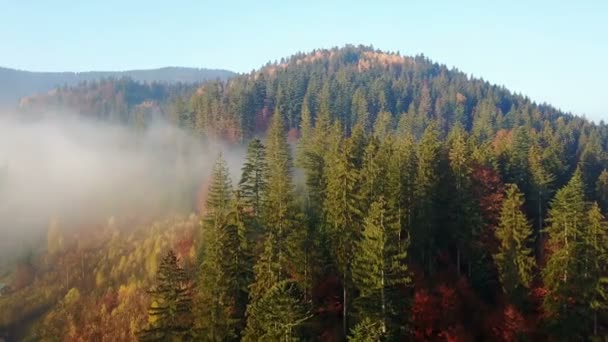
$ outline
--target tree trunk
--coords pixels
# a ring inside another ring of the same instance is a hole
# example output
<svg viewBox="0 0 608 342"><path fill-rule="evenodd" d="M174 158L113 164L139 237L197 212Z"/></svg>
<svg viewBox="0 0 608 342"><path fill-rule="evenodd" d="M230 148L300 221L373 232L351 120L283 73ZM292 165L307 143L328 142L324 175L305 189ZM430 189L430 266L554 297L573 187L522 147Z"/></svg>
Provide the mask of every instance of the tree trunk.
<svg viewBox="0 0 608 342"><path fill-rule="evenodd" d="M461 274L461 256L460 249L461 248L457 247L457 274L459 278Z"/></svg>
<svg viewBox="0 0 608 342"><path fill-rule="evenodd" d="M347 335L347 300L346 279L346 272L344 272L343 277L343 327L343 331L345 338Z"/></svg>
<svg viewBox="0 0 608 342"><path fill-rule="evenodd" d="M593 332L594 336L597 336L597 312L598 311L594 310L593 319Z"/></svg>
<svg viewBox="0 0 608 342"><path fill-rule="evenodd" d="M386 333L386 313L385 292L385 284L384 275L384 271L382 268L381 273L381 299L382 319L382 333Z"/></svg>

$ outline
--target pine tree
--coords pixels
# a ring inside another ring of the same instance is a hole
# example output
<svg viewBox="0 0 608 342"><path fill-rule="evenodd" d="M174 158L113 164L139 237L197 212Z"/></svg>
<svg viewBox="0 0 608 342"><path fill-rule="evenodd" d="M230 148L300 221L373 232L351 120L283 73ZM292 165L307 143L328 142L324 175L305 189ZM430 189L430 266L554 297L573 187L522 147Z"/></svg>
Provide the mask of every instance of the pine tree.
<svg viewBox="0 0 608 342"><path fill-rule="evenodd" d="M531 146L529 153L529 165L531 176L531 183L535 199L537 210L537 218L536 216L537 226L534 236L535 240L537 240L544 224L544 209L546 208L546 204L550 194L551 185L554 181L555 177L549 172L547 167L543 163L544 161L541 152L537 146Z"/></svg>
<svg viewBox="0 0 608 342"><path fill-rule="evenodd" d="M608 270L606 265L608 264L608 227L606 226L605 219L597 203L593 203L587 214L588 223L583 238L583 257L584 265L583 269L585 289L580 294L589 305L593 319L593 334L597 336L598 330L598 311L608 309Z"/></svg>
<svg viewBox="0 0 608 342"><path fill-rule="evenodd" d="M439 181L439 174L438 170L440 158L441 144L439 141L439 133L433 122L425 131L417 149L417 167L415 193L417 201L414 215L415 221L412 234L413 241L413 248L417 253L420 261L426 266L428 271L431 272L433 268L435 247L435 233L437 226L437 221L436 199Z"/></svg>
<svg viewBox="0 0 608 342"><path fill-rule="evenodd" d="M506 192L506 198L503 204L501 212L499 225L495 233L499 244L498 253L493 256L498 270L503 290L512 302L521 304L523 297L533 278L534 264L535 263L531 247L532 228L521 209L524 203L523 195L515 184L510 184Z"/></svg>
<svg viewBox="0 0 608 342"><path fill-rule="evenodd" d="M596 188L597 200L603 212L608 212L608 170L604 169L600 174L596 182Z"/></svg>
<svg viewBox="0 0 608 342"><path fill-rule="evenodd" d="M192 316L192 300L191 295L190 282L184 269L179 266L177 258L171 249L163 258L159 266L156 283L156 286L149 292L152 298L152 302L148 310L148 326L137 335L140 341L176 341L191 340Z"/></svg>
<svg viewBox="0 0 608 342"><path fill-rule="evenodd" d="M410 280L406 264L407 252L407 246L402 246L401 251L395 240L399 230L394 217L387 209L385 200L381 198L372 204L364 221L364 227L361 239L357 244L352 266L353 280L359 294L355 301L360 322L366 319L379 322L382 334L399 340L404 338L403 332L404 324L398 320L404 320L404 304L399 299L404 295L400 292L409 284Z"/></svg>
<svg viewBox="0 0 608 342"><path fill-rule="evenodd" d="M283 339L291 338L294 325L299 324L301 317L295 314L289 317L285 314L288 321L278 326L274 322L265 318L268 308L277 305L288 305L290 312L301 312L304 304L301 299L289 295L293 291L284 291L283 285L286 281L293 282L295 287L304 278L305 268L302 264L304 257L302 252L306 239L305 230L300 228L292 180L291 158L285 135L285 128L281 114L277 108L274 115L267 139L268 186L264 197L263 222L265 229L264 248L254 267L254 281L250 289L250 302L247 308L247 324L245 340L257 340L268 336Z"/></svg>
<svg viewBox="0 0 608 342"><path fill-rule="evenodd" d="M377 320L373 320L369 318L365 318L355 326L352 330L351 334L348 338L348 342L374 342L381 341L384 334L382 330L382 322Z"/></svg>
<svg viewBox="0 0 608 342"><path fill-rule="evenodd" d="M296 164L299 166L305 167L307 160L307 150L311 145L311 141L313 134L313 130L312 115L310 111L308 103L309 101L308 97L305 97L303 102L301 114L300 129L300 137L298 142Z"/></svg>
<svg viewBox="0 0 608 342"><path fill-rule="evenodd" d="M594 186L596 181L603 170L606 166L605 161L605 153L602 147L602 140L597 130L593 130L590 134L582 152L579 163L585 187L585 193L589 198L596 199L595 187Z"/></svg>
<svg viewBox="0 0 608 342"><path fill-rule="evenodd" d="M368 104L364 92L362 88L357 88L352 97L351 112L354 117L353 122L359 125L363 132L369 132L369 119Z"/></svg>
<svg viewBox="0 0 608 342"><path fill-rule="evenodd" d="M359 174L353 163L351 140L342 142L339 132L328 153L326 174L327 184L327 194L324 203L325 218L330 246L337 269L341 276L343 290L342 294L343 316L343 333L347 333L348 320L349 296L351 278L350 268L354 250L354 243L358 237L361 213L359 206L361 200L357 190L357 186Z"/></svg>
<svg viewBox="0 0 608 342"><path fill-rule="evenodd" d="M392 120L392 115L388 112L385 111L378 113L373 129L373 133L374 137L383 142L390 134L393 127Z"/></svg>
<svg viewBox="0 0 608 342"><path fill-rule="evenodd" d="M293 341L300 341L300 330L302 326L311 316L310 311L304 306L301 303L302 292L295 283L284 280L274 284L265 292L263 296L254 302L248 309L249 320L244 335L243 341L278 341L282 342Z"/></svg>
<svg viewBox="0 0 608 342"><path fill-rule="evenodd" d="M237 304L238 288L238 278L241 274L237 264L241 250L239 250L239 236L231 219L232 207L231 203L232 188L226 163L221 153L214 166L207 201L207 211L203 223L202 262L200 268L197 296L197 305L199 313L197 323L198 334L202 338L214 341L237 337L236 329L240 319L234 315Z"/></svg>
<svg viewBox="0 0 608 342"><path fill-rule="evenodd" d="M456 244L456 264L457 272L460 276L462 253L465 252L471 257L470 245L471 247L473 238L478 234L475 230L476 226L474 220L473 205L471 195L471 186L470 181L471 167L470 154L466 138L466 133L461 125L455 125L448 138L448 143L449 147L448 156L451 173L452 184L454 192L449 196L450 200L449 218L452 225L452 229Z"/></svg>
<svg viewBox="0 0 608 342"><path fill-rule="evenodd" d="M252 139L248 145L244 164L242 170L242 175L239 184L239 192L244 204L251 210L251 215L255 217L259 216L262 206L262 199L267 187L267 174L266 153L265 148L259 139Z"/></svg>
<svg viewBox="0 0 608 342"><path fill-rule="evenodd" d="M563 337L574 337L581 333L580 328L584 326L584 316L580 314L587 306L579 295L585 281L581 263L584 232L587 220L585 199L581 171L577 169L568 184L557 192L551 204L548 221L549 225L546 229L549 238L548 245L550 253L546 266L542 273L543 281L548 293L544 299L543 306L551 319L555 332Z"/></svg>

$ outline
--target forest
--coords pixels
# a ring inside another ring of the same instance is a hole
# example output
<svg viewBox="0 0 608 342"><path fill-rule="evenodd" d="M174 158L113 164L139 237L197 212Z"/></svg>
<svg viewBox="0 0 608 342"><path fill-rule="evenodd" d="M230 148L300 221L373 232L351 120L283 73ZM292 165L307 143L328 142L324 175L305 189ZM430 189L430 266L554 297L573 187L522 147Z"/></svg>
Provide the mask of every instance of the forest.
<svg viewBox="0 0 608 342"><path fill-rule="evenodd" d="M424 56L409 57L364 46L347 46L295 54L248 73L195 85L136 82L125 78L88 82L21 99L19 115L33 121L50 108L122 126L139 135L160 120L205 143L221 141L227 148L213 156L211 170L185 191L186 202L179 211L115 216L70 230L59 218L50 218L39 247L30 249L0 272L0 338L40 341L509 341L606 340L608 330L608 128L604 122L592 122L429 60ZM247 149L239 168L228 167L227 155L237 148Z"/></svg>

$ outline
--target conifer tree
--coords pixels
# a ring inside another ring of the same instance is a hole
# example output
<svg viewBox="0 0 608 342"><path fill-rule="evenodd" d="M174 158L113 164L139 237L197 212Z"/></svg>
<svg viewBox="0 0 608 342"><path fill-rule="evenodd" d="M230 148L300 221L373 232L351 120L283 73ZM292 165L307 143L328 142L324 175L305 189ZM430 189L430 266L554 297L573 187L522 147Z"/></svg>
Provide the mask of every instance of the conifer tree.
<svg viewBox="0 0 608 342"><path fill-rule="evenodd" d="M365 318L355 326L352 330L351 334L348 338L348 342L374 342L381 341L384 335L382 328L382 322L377 320L373 320L369 318Z"/></svg>
<svg viewBox="0 0 608 342"><path fill-rule="evenodd" d="M598 331L598 315L599 311L608 308L608 269L606 265L608 264L608 227L606 226L605 219L597 203L593 203L587 214L588 221L583 240L583 260L585 264L583 270L585 289L581 293L589 304L593 320L593 335L597 335Z"/></svg>
<svg viewBox="0 0 608 342"><path fill-rule="evenodd" d="M450 206L448 215L453 229L452 233L456 242L456 264L457 272L460 276L462 253L466 252L470 258L472 253L470 250L473 238L478 233L474 230L476 227L474 220L475 216L473 212L473 202L471 197L470 180L471 169L470 154L466 138L466 133L461 125L455 125L448 138L449 149L448 156L451 173L452 184L454 192L449 196L450 200Z"/></svg>
<svg viewBox="0 0 608 342"><path fill-rule="evenodd" d="M239 290L239 277L242 276L238 259L243 259L240 238L233 219L232 194L232 188L226 163L221 153L214 166L207 201L207 211L203 223L203 239L202 262L199 275L197 298L197 303L199 314L197 322L197 330L201 338L215 341L236 338L239 317L235 315Z"/></svg>
<svg viewBox="0 0 608 342"><path fill-rule="evenodd" d="M581 313L588 307L580 295L581 290L585 281L582 266L582 248L584 248L583 240L587 221L587 215L581 171L577 169L568 184L558 191L551 203L548 220L550 225L545 229L549 237L548 246L550 254L546 265L542 273L543 281L548 293L544 299L543 306L549 317L555 332L563 337L574 337L582 333L579 329L585 326L584 317Z"/></svg>
<svg viewBox="0 0 608 342"><path fill-rule="evenodd" d="M597 200L599 205L603 212L608 212L608 170L604 169L600 174L596 182L596 187L595 191L597 195Z"/></svg>
<svg viewBox="0 0 608 342"><path fill-rule="evenodd" d="M326 171L327 187L327 194L324 202L325 218L331 250L342 282L343 332L347 333L348 320L349 296L351 277L350 268L354 250L354 243L358 237L361 213L359 206L361 199L358 193L357 188L359 174L353 163L352 146L350 140L342 142L340 132L334 129L333 145L330 146Z"/></svg>
<svg viewBox="0 0 608 342"><path fill-rule="evenodd" d="M301 298L293 297L293 291L284 291L284 284L287 280L295 286L300 286L305 270L301 262L305 258L302 253L306 238L305 231L299 226L292 179L292 167L290 153L286 138L284 122L278 107L273 117L267 139L268 186L264 197L263 222L265 229L264 248L254 267L254 281L251 286L250 297L250 302L247 308L247 324L245 340L258 340L266 336L284 340L292 336L293 328L302 318L296 314L289 316L285 313L287 321L276 326L277 322L273 322L260 315L266 315L270 307L279 306L288 304L290 312L302 312L304 303Z"/></svg>
<svg viewBox="0 0 608 342"><path fill-rule="evenodd" d="M351 121L355 123L355 124L359 124L363 132L369 132L369 117L368 104L364 92L361 88L357 88L353 95L352 99L351 112L355 119Z"/></svg>
<svg viewBox="0 0 608 342"><path fill-rule="evenodd" d="M239 192L244 205L251 209L251 214L255 217L259 216L262 206L262 199L267 187L267 168L265 147L258 138L251 140L248 146L244 164L242 170L242 175L239 184Z"/></svg>
<svg viewBox="0 0 608 342"><path fill-rule="evenodd" d="M499 225L495 233L499 244L498 253L493 256L498 270L503 290L512 302L521 304L524 295L532 280L535 261L532 252L531 246L532 228L521 209L524 204L523 195L515 184L510 184L507 189L501 212Z"/></svg>
<svg viewBox="0 0 608 342"><path fill-rule="evenodd" d="M537 219L537 228L535 232L534 238L537 239L544 224L544 210L550 194L551 185L554 181L555 177L549 172L547 167L544 165L544 161L541 152L537 146L533 145L530 149L529 154L529 165L531 176L531 183L536 204Z"/></svg>
<svg viewBox="0 0 608 342"><path fill-rule="evenodd" d="M417 167L415 192L417 201L415 211L415 221L412 234L413 242L413 247L421 261L427 268L430 273L433 269L435 244L435 236L437 215L436 206L437 189L439 182L439 175L438 168L440 159L441 145L436 125L433 123L427 127L419 144L417 150Z"/></svg>
<svg viewBox="0 0 608 342"><path fill-rule="evenodd" d="M352 266L353 280L359 294L355 301L360 322L366 319L379 322L382 334L398 340L403 339L404 329L403 321L406 307L400 300L404 297L401 292L409 284L410 280L406 264L407 248L399 249L396 243L396 238L399 228L396 223L395 217L387 210L385 200L381 198L372 204L364 221L364 226L361 239L357 244Z"/></svg>
<svg viewBox="0 0 608 342"><path fill-rule="evenodd" d="M148 326L137 335L140 341L183 341L192 339L191 331L192 325L192 302L190 282L184 269L179 266L177 258L171 249L163 258L159 266L156 283L156 286L149 292L152 298L152 302L148 310Z"/></svg>
<svg viewBox="0 0 608 342"><path fill-rule="evenodd" d="M297 153L296 164L299 166L305 167L307 162L307 149L311 147L311 141L313 134L313 130L312 115L310 111L308 103L309 101L307 97L305 97L303 102L301 114L300 129L300 135L297 148Z"/></svg>
<svg viewBox="0 0 608 342"><path fill-rule="evenodd" d="M249 318L247 327L244 333L243 341L278 341L282 342L295 341L300 341L301 329L305 321L311 317L310 312L306 307L302 305L302 293L296 284L287 280L283 280L274 284L266 291L262 297L257 300L249 307L248 312Z"/></svg>

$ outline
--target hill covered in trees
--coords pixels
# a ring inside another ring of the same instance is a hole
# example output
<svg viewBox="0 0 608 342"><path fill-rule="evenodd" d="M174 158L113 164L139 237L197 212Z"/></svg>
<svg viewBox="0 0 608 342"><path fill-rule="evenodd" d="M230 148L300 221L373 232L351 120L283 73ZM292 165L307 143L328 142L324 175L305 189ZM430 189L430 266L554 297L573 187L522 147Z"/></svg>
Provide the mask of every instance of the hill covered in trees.
<svg viewBox="0 0 608 342"><path fill-rule="evenodd" d="M38 93L43 93L58 87L69 86L75 86L83 82L98 81L102 79L113 79L128 78L141 83L201 83L205 81L216 79L225 80L235 75L235 73L225 70L173 67L145 70L135 70L111 72L98 71L86 72L31 72L0 67L0 107L14 107L20 98Z"/></svg>
<svg viewBox="0 0 608 342"><path fill-rule="evenodd" d="M71 340L113 339L285 341L289 340L360 341L444 340L449 341L577 340L608 336L607 296L608 232L605 218L608 208L608 129L603 122L596 124L438 64L422 56L408 57L364 47L344 47L294 55L248 74L159 97L159 103L170 103L159 115L202 140L225 140L248 148L239 179L232 179L224 158L219 155L210 178L204 180L196 216L114 232L114 222L101 229L94 248L75 248L78 236L65 236L49 229L47 247L5 277L13 292L0 298L1 308L13 308L1 324L17 329L19 317L39 316L28 333L37 338L64 336ZM23 309L15 301L27 295L45 304ZM84 270L62 283L45 277L63 277L69 269ZM74 102L71 110L86 115L97 110L79 110L84 104ZM139 121L127 118L121 122L131 125ZM61 92L48 95L55 101ZM77 94L78 88L64 90Z"/></svg>

